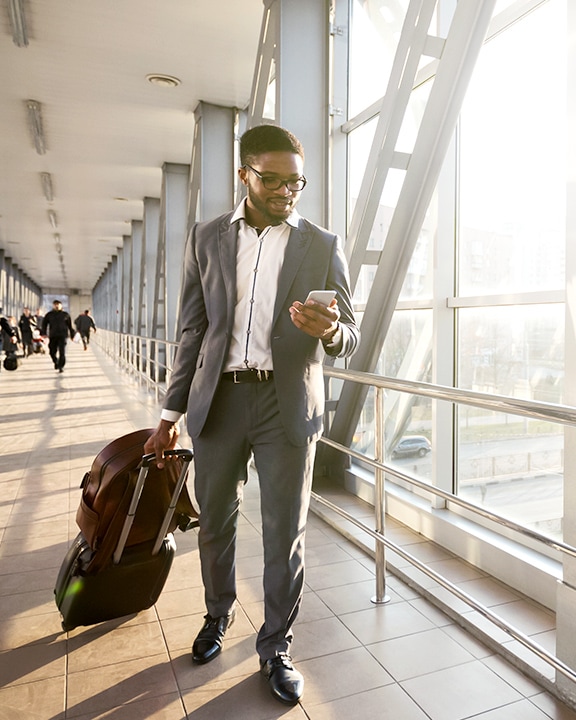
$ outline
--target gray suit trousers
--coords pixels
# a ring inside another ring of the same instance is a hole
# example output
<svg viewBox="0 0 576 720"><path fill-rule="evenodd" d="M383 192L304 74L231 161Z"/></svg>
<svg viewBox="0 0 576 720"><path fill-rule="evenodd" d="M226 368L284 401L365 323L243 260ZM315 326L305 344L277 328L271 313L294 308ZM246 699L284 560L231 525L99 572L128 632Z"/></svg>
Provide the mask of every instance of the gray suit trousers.
<svg viewBox="0 0 576 720"><path fill-rule="evenodd" d="M264 585L265 619L257 637L256 648L261 659L265 660L280 652L289 652L293 636L292 627L301 604L304 582L304 538L311 491L315 443L299 447L289 442L280 419L274 380L261 383L236 384L222 380L217 390L205 425L200 435L194 438L195 491L200 510L199 548L207 611L213 618L229 614L236 600L235 554L238 516L242 495L242 489L248 478L248 464L253 454L260 487L262 530L264 557Z"/></svg>

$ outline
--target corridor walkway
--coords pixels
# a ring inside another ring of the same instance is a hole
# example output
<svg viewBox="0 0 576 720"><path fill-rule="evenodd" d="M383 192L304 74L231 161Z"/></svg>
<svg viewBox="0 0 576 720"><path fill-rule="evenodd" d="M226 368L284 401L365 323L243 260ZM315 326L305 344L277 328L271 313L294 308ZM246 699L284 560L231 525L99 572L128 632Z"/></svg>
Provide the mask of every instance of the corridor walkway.
<svg viewBox="0 0 576 720"><path fill-rule="evenodd" d="M92 344L86 352L70 342L64 374L55 373L48 355L27 358L16 372L0 371L0 720L97 720L271 720L276 718L322 720L576 720L576 714L489 650L395 576L388 576L389 604L376 606L369 601L375 590L373 560L313 514L309 522L307 588L303 610L298 620L293 655L307 682L302 703L290 709L275 702L260 676L253 642L262 617L261 553L257 482L253 476L247 485L241 523L238 566L239 611L221 656L207 666L192 666L189 649L204 614L195 531L176 534L177 557L163 594L154 608L132 617L63 633L52 595L56 574L71 539L77 534L75 519L80 480L101 448L119 435L156 424L159 410L155 399L143 391ZM528 633L550 644L554 635L554 614L526 601L470 567L460 568L459 583L482 594L484 603L504 609ZM392 522L388 530L393 540L417 546L432 564L448 566L455 561L444 552Z"/></svg>

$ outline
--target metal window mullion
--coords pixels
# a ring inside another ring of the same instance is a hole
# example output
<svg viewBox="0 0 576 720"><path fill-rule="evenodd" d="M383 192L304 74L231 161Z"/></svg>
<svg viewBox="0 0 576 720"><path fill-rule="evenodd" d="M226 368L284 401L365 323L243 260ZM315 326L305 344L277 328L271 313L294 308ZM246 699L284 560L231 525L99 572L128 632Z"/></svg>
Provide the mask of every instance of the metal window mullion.
<svg viewBox="0 0 576 720"><path fill-rule="evenodd" d="M279 18L279 10L275 0L268 0L263 16L257 56L248 115L248 128L262 123L269 82L271 77L272 68L275 58Z"/></svg>

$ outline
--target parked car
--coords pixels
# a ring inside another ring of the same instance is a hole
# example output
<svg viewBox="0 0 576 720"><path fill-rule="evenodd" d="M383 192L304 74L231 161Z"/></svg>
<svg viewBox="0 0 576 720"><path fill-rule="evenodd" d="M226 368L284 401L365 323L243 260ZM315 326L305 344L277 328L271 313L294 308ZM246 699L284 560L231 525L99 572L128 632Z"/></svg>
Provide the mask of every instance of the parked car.
<svg viewBox="0 0 576 720"><path fill-rule="evenodd" d="M414 456L425 457L432 449L430 442L425 436L414 435L402 438L392 451L392 458Z"/></svg>

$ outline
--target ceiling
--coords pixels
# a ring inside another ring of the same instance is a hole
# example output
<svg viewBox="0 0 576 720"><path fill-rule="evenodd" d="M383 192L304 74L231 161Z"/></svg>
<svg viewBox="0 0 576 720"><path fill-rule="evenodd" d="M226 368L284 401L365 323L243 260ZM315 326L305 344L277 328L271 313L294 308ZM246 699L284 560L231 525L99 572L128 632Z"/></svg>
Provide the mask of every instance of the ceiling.
<svg viewBox="0 0 576 720"><path fill-rule="evenodd" d="M22 0L29 44L19 48L13 40L8 6L17 0L0 0L0 248L45 292L88 294L131 229L131 221L143 219L143 198L160 196L163 163L190 163L195 109L199 101L243 108L249 101L263 9L263 0L31 0ZM27 100L40 102L46 147L44 155L36 152L29 123ZM155 85L146 80L149 74L172 75L181 81L177 87ZM40 177L47 172L52 180L53 200L48 202Z"/></svg>

